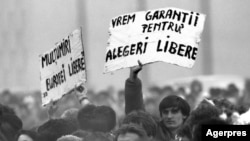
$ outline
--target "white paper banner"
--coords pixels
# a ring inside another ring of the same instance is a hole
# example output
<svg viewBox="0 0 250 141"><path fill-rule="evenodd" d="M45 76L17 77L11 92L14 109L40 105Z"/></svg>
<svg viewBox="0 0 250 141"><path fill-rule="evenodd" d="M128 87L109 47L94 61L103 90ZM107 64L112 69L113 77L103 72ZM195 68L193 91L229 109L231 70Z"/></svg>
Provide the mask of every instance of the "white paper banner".
<svg viewBox="0 0 250 141"><path fill-rule="evenodd" d="M39 56L40 62L41 87L42 97L42 105L46 105L52 100L54 101L60 99L64 95L68 93L76 87L82 84L85 84L86 80L86 69L84 53L81 33L81 29L77 29L79 30L75 30L60 42L56 44L54 48L47 52Z"/></svg>
<svg viewBox="0 0 250 141"><path fill-rule="evenodd" d="M189 68L193 66L197 56L198 50L198 45L200 41L200 37L203 30L205 19L205 15L203 14L176 8L164 8L155 10L145 11L127 14L113 18L110 23L109 31L110 35L106 52L105 60L104 73L111 72L120 69L130 67L137 65L137 60L139 60L144 64L161 61Z"/></svg>

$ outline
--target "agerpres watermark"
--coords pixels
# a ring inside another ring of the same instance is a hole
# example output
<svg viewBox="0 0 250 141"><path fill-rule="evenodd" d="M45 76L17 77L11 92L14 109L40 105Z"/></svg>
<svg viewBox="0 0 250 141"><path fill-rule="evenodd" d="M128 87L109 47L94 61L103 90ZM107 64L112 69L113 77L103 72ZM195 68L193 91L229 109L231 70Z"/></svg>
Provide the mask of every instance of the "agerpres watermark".
<svg viewBox="0 0 250 141"><path fill-rule="evenodd" d="M235 137L243 137L247 136L247 131L213 131L210 129L208 129L206 133L207 138L208 137L210 136L214 138L223 137L228 137L226 138Z"/></svg>

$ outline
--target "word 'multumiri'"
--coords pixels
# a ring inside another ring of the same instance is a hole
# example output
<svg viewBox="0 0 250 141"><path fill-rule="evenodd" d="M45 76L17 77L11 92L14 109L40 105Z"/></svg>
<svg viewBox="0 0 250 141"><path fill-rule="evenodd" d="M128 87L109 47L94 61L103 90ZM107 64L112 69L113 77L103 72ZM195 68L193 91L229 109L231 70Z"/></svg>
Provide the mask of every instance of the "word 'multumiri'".
<svg viewBox="0 0 250 141"><path fill-rule="evenodd" d="M63 41L55 48L51 51L52 52L47 53L41 57L42 68L44 68L44 66L47 66L55 62L62 57L68 55L66 54L71 53L71 49L70 42L69 36L68 39L65 40L64 38Z"/></svg>

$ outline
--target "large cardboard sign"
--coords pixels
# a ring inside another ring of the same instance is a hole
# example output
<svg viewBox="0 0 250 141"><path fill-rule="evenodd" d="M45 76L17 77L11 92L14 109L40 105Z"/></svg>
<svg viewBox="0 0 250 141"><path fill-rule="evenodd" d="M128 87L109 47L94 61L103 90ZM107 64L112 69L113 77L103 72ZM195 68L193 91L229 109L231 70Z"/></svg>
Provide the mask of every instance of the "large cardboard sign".
<svg viewBox="0 0 250 141"><path fill-rule="evenodd" d="M205 19L205 15L191 11L175 8L163 8L161 9L151 10L127 14L116 17L111 20L110 25L109 31L110 35L106 52L105 60L104 73L111 72L120 69L130 67L137 65L137 60L140 60L144 64L160 61L178 65L184 67L190 68L193 66L197 56L198 50L198 45L200 41L200 37L203 30Z"/></svg>
<svg viewBox="0 0 250 141"><path fill-rule="evenodd" d="M75 30L60 42L56 44L56 46L50 50L39 56L40 58L40 67L41 83L42 101L42 105L46 105L52 100L54 101L60 99L64 95L68 93L76 87L86 82L86 67L82 40L81 29Z"/></svg>

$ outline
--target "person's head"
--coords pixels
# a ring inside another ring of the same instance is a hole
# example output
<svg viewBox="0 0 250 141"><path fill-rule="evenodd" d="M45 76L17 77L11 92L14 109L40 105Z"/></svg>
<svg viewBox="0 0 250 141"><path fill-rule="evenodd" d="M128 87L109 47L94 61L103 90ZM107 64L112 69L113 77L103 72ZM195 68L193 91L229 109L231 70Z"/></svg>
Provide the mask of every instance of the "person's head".
<svg viewBox="0 0 250 141"><path fill-rule="evenodd" d="M50 120L44 123L43 125L39 126L38 130L37 131L41 138L47 138L56 139L64 135L67 135L72 133L77 130L77 129L73 123L64 119L50 119Z"/></svg>
<svg viewBox="0 0 250 141"><path fill-rule="evenodd" d="M61 118L72 122L76 127L77 128L79 128L79 126L77 118L78 112L79 110L76 108L73 108L69 109L65 111L62 113Z"/></svg>
<svg viewBox="0 0 250 141"><path fill-rule="evenodd" d="M17 141L36 141L37 137L37 133L35 131L25 130L20 130L17 136Z"/></svg>
<svg viewBox="0 0 250 141"><path fill-rule="evenodd" d="M73 135L66 135L64 136L63 136L57 139L57 141L83 141L83 139Z"/></svg>
<svg viewBox="0 0 250 141"><path fill-rule="evenodd" d="M164 125L165 126L170 129L174 129L178 128L182 125L189 115L190 113L190 107L188 103L185 100L178 96L174 95L171 95L166 97L160 102L159 109L161 118Z"/></svg>
<svg viewBox="0 0 250 141"><path fill-rule="evenodd" d="M132 112L125 117L122 123L123 124L132 124L130 123L136 124L142 126L146 132L149 137L154 137L156 136L157 124L153 117L153 116L146 112L142 111L134 111Z"/></svg>
<svg viewBox="0 0 250 141"><path fill-rule="evenodd" d="M96 107L95 105L88 105L84 107L79 110L77 117L80 128L80 129L85 130L90 130L92 126L90 122L93 117L94 109L95 111Z"/></svg>
<svg viewBox="0 0 250 141"><path fill-rule="evenodd" d="M214 118L210 118L202 120L195 124L193 128L192 129L192 141L202 141L202 126L205 125L228 125L229 123L224 120L221 119L217 117L212 117Z"/></svg>
<svg viewBox="0 0 250 141"><path fill-rule="evenodd" d="M202 84L201 82L197 80L193 80L191 83L191 87L190 85L191 89L191 92L194 94L199 94L202 90L203 89Z"/></svg>
<svg viewBox="0 0 250 141"><path fill-rule="evenodd" d="M20 118L16 116L14 111L13 109L8 107L4 105L0 105L0 130L5 137L8 141L12 141L14 140L16 135L17 135L18 131L22 129L22 122Z"/></svg>
<svg viewBox="0 0 250 141"><path fill-rule="evenodd" d="M147 141L151 139L151 138L148 137L146 132L142 127L137 124L123 124L115 133L115 141Z"/></svg>
<svg viewBox="0 0 250 141"><path fill-rule="evenodd" d="M80 110L78 114L78 121L81 129L83 130L94 131L107 132L111 131L114 127L116 123L116 116L115 112L111 107L107 106L99 106L89 105L81 109Z"/></svg>
<svg viewBox="0 0 250 141"><path fill-rule="evenodd" d="M77 119L77 115L79 110L76 108L72 108L67 110L66 110L62 113L61 118L64 119Z"/></svg>
<svg viewBox="0 0 250 141"><path fill-rule="evenodd" d="M89 132L84 130L78 129L78 130L72 133L72 135L76 136L83 139L89 134Z"/></svg>
<svg viewBox="0 0 250 141"><path fill-rule="evenodd" d="M113 137L111 136L109 135L111 134L100 132L89 132L89 133L84 139L84 141L113 141Z"/></svg>
<svg viewBox="0 0 250 141"><path fill-rule="evenodd" d="M105 132L109 132L115 127L116 123L116 114L114 110L110 107L108 106L104 106L105 105L101 106L98 106L94 112L94 117L96 118L92 121L96 123L94 127L95 127L94 130L95 131Z"/></svg>

